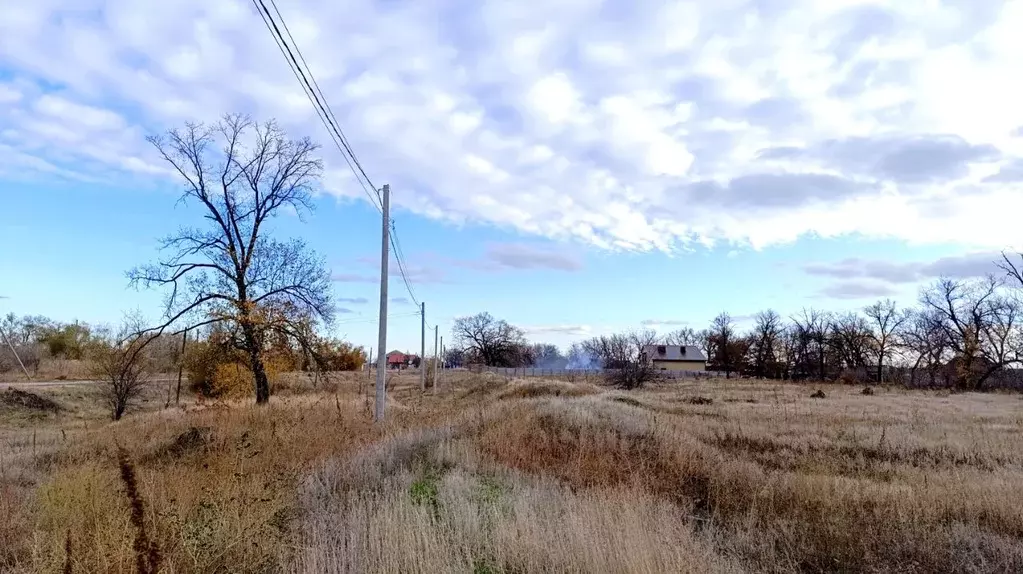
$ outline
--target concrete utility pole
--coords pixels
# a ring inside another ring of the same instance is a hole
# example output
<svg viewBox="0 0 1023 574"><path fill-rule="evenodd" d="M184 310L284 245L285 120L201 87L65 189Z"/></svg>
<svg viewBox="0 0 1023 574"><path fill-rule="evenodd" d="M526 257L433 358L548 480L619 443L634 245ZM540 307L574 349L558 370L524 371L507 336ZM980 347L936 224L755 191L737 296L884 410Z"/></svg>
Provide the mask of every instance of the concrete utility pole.
<svg viewBox="0 0 1023 574"><path fill-rule="evenodd" d="M426 385L426 368L427 366L425 354L426 349L425 344L425 302L421 302L421 348L420 359L421 391L425 393Z"/></svg>
<svg viewBox="0 0 1023 574"><path fill-rule="evenodd" d="M435 367L435 383L439 389L440 383L440 376L443 371L444 355L444 350L443 336L440 336L439 354L438 359L438 363Z"/></svg>
<svg viewBox="0 0 1023 574"><path fill-rule="evenodd" d="M382 239L380 301L379 306L378 349L375 403L375 421L379 422L383 420L386 395L385 385L386 381L386 345L388 289L389 237L390 220L389 215L389 184L384 184L382 191Z"/></svg>
<svg viewBox="0 0 1023 574"><path fill-rule="evenodd" d="M15 348L10 340L4 331L0 328L0 334L6 342L14 355L18 363L28 380L32 380L31 376L24 365L19 356Z"/></svg>
<svg viewBox="0 0 1023 574"><path fill-rule="evenodd" d="M433 387L435 395L437 391L437 373L438 351L438 346L439 324L435 328L434 364Z"/></svg>

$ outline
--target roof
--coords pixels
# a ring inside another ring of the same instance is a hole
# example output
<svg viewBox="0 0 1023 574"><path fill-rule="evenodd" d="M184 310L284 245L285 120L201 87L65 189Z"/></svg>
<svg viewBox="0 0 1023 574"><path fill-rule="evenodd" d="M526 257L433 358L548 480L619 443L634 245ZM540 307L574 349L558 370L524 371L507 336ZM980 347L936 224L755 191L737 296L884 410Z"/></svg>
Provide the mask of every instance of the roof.
<svg viewBox="0 0 1023 574"><path fill-rule="evenodd" d="M662 345L647 345L643 347L643 352L650 360L667 361L693 361L706 362L707 359L699 347L694 346Z"/></svg>

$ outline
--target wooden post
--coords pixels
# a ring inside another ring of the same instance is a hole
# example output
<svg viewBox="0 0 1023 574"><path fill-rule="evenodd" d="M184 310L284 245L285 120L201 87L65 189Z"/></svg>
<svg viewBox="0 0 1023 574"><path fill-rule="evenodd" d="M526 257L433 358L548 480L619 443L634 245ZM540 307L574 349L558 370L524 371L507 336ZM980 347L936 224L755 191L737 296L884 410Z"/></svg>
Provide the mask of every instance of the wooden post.
<svg viewBox="0 0 1023 574"><path fill-rule="evenodd" d="M183 367L187 338L187 328L183 333L181 352L179 360L179 367L178 371L176 392L175 399L175 404L180 405L180 395L183 371Z"/></svg>

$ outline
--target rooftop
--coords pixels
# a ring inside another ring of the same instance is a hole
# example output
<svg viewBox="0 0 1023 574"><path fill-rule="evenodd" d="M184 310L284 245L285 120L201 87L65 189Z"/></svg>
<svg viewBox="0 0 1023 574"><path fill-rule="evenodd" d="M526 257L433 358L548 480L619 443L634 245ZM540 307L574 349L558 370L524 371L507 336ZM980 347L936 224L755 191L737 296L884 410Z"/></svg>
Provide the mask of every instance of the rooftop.
<svg viewBox="0 0 1023 574"><path fill-rule="evenodd" d="M705 362L708 360L699 347L694 346L662 345L645 345L642 350L645 355L651 360L672 361L700 361Z"/></svg>

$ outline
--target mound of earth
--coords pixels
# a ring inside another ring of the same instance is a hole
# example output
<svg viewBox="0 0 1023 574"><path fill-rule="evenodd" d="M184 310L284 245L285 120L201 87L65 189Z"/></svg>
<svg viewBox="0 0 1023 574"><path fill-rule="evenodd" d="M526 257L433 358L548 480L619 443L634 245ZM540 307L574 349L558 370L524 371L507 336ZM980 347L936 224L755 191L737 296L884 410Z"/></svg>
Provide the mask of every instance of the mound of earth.
<svg viewBox="0 0 1023 574"><path fill-rule="evenodd" d="M164 453L174 456L183 456L191 452L202 450L208 447L214 440L215 434L212 428L208 427L191 427L182 433L164 449Z"/></svg>
<svg viewBox="0 0 1023 574"><path fill-rule="evenodd" d="M0 406L8 407L16 409L50 413L58 413L61 409L59 404L51 399L29 392L10 387L8 389L0 393Z"/></svg>

